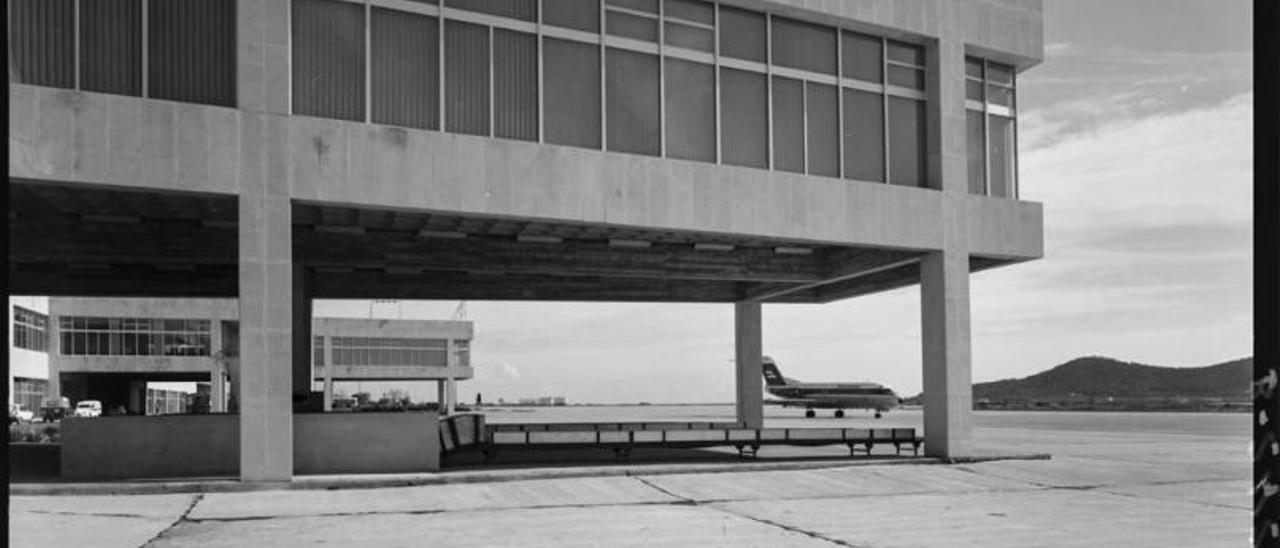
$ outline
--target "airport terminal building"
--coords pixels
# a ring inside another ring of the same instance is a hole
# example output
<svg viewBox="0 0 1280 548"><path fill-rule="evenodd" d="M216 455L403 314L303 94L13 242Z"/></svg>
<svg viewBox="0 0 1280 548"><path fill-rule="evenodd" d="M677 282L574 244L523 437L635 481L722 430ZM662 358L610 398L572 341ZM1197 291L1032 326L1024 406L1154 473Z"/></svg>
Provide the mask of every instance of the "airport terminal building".
<svg viewBox="0 0 1280 548"><path fill-rule="evenodd" d="M15 294L79 297L232 298L239 345L238 471L243 481L288 481L326 437L294 444L320 424L294 415L295 403L309 400L315 344L310 305L319 298L692 302L733 304L738 418L749 426L762 425L761 306L765 303L824 303L899 287L920 285L926 453L937 457L972 454L969 277L972 272L1041 257L1042 205L1018 199L1016 74L1038 63L1043 53L1041 4L1036 0L422 0L10 0L10 281Z"/></svg>

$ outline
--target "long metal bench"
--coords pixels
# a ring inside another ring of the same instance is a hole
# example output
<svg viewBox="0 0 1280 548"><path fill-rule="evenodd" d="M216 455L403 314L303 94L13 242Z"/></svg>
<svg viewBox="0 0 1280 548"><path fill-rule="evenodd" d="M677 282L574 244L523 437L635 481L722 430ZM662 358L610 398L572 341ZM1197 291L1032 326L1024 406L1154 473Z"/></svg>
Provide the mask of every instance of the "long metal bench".
<svg viewBox="0 0 1280 548"><path fill-rule="evenodd" d="M849 447L851 457L861 452L869 456L874 446L892 444L898 456L909 447L916 456L924 439L916 434L914 428L773 428L751 429L732 423L727 427L716 427L709 423L704 427L691 428L687 426L662 427L657 425L635 426L641 423L555 424L493 425L486 427L487 441L480 447L490 462L500 448L545 449L586 448L612 449L619 460L626 459L632 449L648 447L686 448L730 446L737 448L740 458L755 458L760 447L766 445L793 445L812 446L841 444Z"/></svg>

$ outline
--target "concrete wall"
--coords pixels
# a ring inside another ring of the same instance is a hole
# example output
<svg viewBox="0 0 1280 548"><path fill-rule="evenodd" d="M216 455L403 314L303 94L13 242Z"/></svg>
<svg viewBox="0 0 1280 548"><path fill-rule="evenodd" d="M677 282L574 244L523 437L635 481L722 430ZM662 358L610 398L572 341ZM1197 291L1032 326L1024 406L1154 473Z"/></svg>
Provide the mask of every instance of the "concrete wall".
<svg viewBox="0 0 1280 548"><path fill-rule="evenodd" d="M177 477L233 477L239 472L239 421L236 415L190 415L192 416L103 417L88 419L70 419L62 421L62 479L71 481L88 480Z"/></svg>
<svg viewBox="0 0 1280 548"><path fill-rule="evenodd" d="M9 296L5 313L7 320L9 339L8 357L9 371L9 395L13 393L13 377L20 377L40 379L48 379L48 365L49 353L41 352L15 347L13 343L14 323L13 306L17 306L48 315L49 307L49 299L45 297L35 297ZM53 323L51 317L49 323ZM48 325L45 332L48 333Z"/></svg>
<svg viewBox="0 0 1280 548"><path fill-rule="evenodd" d="M182 416L109 417L64 420L62 427L61 478L70 481L145 478L186 477L233 477L239 473L239 415L186 415ZM428 412L415 413L306 414L293 416L294 472L298 474L424 472L439 470L439 431L437 414Z"/></svg>
<svg viewBox="0 0 1280 548"><path fill-rule="evenodd" d="M473 335L473 323L468 321L430 320L404 320L349 318L314 318L312 324L312 336L362 337L457 339L470 340Z"/></svg>
<svg viewBox="0 0 1280 548"><path fill-rule="evenodd" d="M303 414L294 416L294 470L296 474L362 473L404 473L438 471L440 454L438 414L432 412L414 412L410 413L347 413Z"/></svg>

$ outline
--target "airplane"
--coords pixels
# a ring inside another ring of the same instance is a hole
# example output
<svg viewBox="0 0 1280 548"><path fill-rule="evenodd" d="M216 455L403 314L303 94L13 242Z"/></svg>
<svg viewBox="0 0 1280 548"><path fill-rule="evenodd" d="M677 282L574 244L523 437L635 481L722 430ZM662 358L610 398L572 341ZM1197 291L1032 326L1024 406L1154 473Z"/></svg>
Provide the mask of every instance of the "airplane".
<svg viewBox="0 0 1280 548"><path fill-rule="evenodd" d="M897 407L900 403L899 397L889 388L877 383L867 382L843 383L818 383L802 382L783 376L772 358L765 356L763 360L763 372L767 391L782 400L775 402L785 407L806 407L805 417L811 418L816 416L815 408L836 408L834 415L837 419L844 417L844 409L869 409L875 411L875 418L881 418L883 412Z"/></svg>

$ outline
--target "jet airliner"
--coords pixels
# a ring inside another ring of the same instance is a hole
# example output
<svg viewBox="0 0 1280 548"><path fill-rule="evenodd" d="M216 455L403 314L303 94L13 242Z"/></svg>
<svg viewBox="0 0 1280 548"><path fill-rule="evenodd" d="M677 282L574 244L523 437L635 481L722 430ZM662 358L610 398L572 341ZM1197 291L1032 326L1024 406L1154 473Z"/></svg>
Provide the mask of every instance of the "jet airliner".
<svg viewBox="0 0 1280 548"><path fill-rule="evenodd" d="M785 407L806 407L805 417L816 417L815 408L836 409L834 416L841 419L844 415L844 409L874 409L876 418L880 418L882 412L893 409L901 403L899 397L889 388L877 383L867 382L841 383L824 383L802 382L783 376L772 358L765 356L763 360L763 371L767 392L781 399L777 403Z"/></svg>

